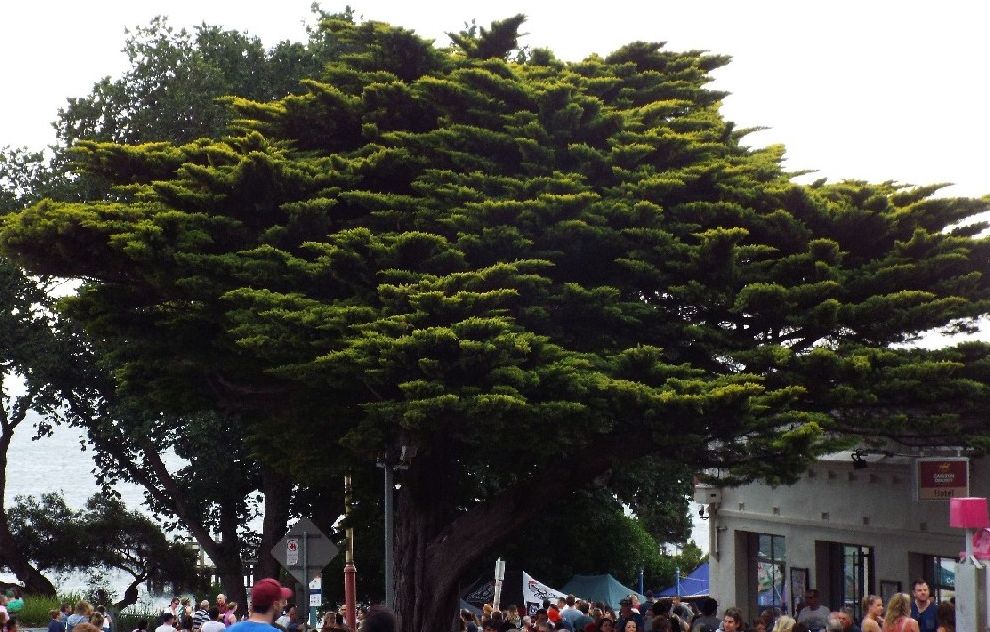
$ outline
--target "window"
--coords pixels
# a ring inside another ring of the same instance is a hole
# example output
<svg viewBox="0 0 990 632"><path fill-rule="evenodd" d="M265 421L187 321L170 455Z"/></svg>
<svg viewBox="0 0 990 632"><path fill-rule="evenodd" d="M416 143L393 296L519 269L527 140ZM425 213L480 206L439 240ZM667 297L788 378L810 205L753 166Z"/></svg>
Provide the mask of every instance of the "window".
<svg viewBox="0 0 990 632"><path fill-rule="evenodd" d="M831 542L829 546L830 590L830 608L834 610L848 607L853 609L856 621L862 618L861 599L868 594L874 593L873 547Z"/></svg>
<svg viewBox="0 0 990 632"><path fill-rule="evenodd" d="M755 611L757 614L768 608L777 608L783 611L784 607L784 572L786 556L785 541L784 536L769 534L754 534L756 542L755 553L751 559L751 567L754 571L756 603Z"/></svg>
<svg viewBox="0 0 990 632"><path fill-rule="evenodd" d="M956 562L954 558L934 556L926 556L926 565L925 576L928 581L932 596L937 603L948 600L955 596L955 585L954 585Z"/></svg>

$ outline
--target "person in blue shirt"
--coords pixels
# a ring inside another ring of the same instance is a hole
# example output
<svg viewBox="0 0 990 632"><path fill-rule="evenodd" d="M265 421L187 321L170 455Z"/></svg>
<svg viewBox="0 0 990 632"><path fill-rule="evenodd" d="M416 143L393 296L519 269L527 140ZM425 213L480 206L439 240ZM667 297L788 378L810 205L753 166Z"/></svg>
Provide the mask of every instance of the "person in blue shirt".
<svg viewBox="0 0 990 632"><path fill-rule="evenodd" d="M273 623L276 614L281 612L287 601L294 594L291 590L282 586L276 579L266 578L255 583L251 590L250 601L250 614L247 619L236 623L227 628L227 632L271 632L276 629Z"/></svg>
<svg viewBox="0 0 990 632"><path fill-rule="evenodd" d="M64 632L65 628L65 623L61 619L62 614L60 610L51 610L50 613L51 620L48 625L47 632Z"/></svg>
<svg viewBox="0 0 990 632"><path fill-rule="evenodd" d="M911 616L918 624L920 632L936 632L937 626L937 607L931 598L928 584L925 579L918 578L912 584L913 599L911 605Z"/></svg>

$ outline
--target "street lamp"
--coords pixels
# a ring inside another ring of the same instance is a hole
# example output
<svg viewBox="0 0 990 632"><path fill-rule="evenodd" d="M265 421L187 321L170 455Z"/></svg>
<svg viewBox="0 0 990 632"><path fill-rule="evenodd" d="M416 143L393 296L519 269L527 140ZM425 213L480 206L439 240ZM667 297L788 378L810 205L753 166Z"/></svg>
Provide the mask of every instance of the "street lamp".
<svg viewBox="0 0 990 632"><path fill-rule="evenodd" d="M384 535L385 553L384 557L385 567L385 605L391 609L395 610L395 573L394 550L394 470L408 469L410 460L415 457L418 449L414 446L402 445L398 460L395 456L394 450L387 450L376 465L384 470L384 506L385 516Z"/></svg>

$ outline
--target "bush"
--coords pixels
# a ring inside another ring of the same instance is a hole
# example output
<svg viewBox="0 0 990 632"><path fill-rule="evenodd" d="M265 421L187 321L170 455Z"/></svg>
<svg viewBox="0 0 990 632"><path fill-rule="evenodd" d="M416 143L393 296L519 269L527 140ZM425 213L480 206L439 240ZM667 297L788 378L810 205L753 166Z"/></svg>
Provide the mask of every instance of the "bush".
<svg viewBox="0 0 990 632"><path fill-rule="evenodd" d="M149 630L153 630L156 626L156 619L159 613L154 608L150 608L146 606L131 606L119 613L118 613L114 620L114 632L130 632L138 627L138 622L146 619Z"/></svg>
<svg viewBox="0 0 990 632"><path fill-rule="evenodd" d="M85 597L80 593L76 592L61 593L54 597L39 595L24 595L25 606L16 616L20 628L30 627L35 628L47 628L50 618L50 611L59 609L62 603L69 603L74 607L76 603Z"/></svg>
<svg viewBox="0 0 990 632"><path fill-rule="evenodd" d="M64 598L57 596L25 595L24 600L25 603L23 609L15 615L20 627L47 628L48 623L51 619L49 614L51 610L58 610Z"/></svg>

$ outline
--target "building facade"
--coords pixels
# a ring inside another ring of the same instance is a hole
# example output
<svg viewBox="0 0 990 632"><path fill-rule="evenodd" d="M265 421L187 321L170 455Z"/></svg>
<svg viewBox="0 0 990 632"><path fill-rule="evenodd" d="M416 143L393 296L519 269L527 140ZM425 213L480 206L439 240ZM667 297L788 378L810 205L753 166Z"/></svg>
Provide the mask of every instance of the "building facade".
<svg viewBox="0 0 990 632"><path fill-rule="evenodd" d="M818 460L797 483L785 487L753 484L731 488L696 487L696 501L705 503L709 518L711 593L723 608L736 605L750 621L766 608L775 607L792 614L806 587L818 589L822 603L834 611L848 605L860 616L859 601L869 593L887 597L894 592L910 592L913 578L926 578L937 600L948 599L953 595L955 564L965 543L963 531L949 527L948 500L916 500L915 458L895 456L873 460L853 459L851 453L840 453ZM985 461L973 460L969 467L970 496L990 495L990 469Z"/></svg>

